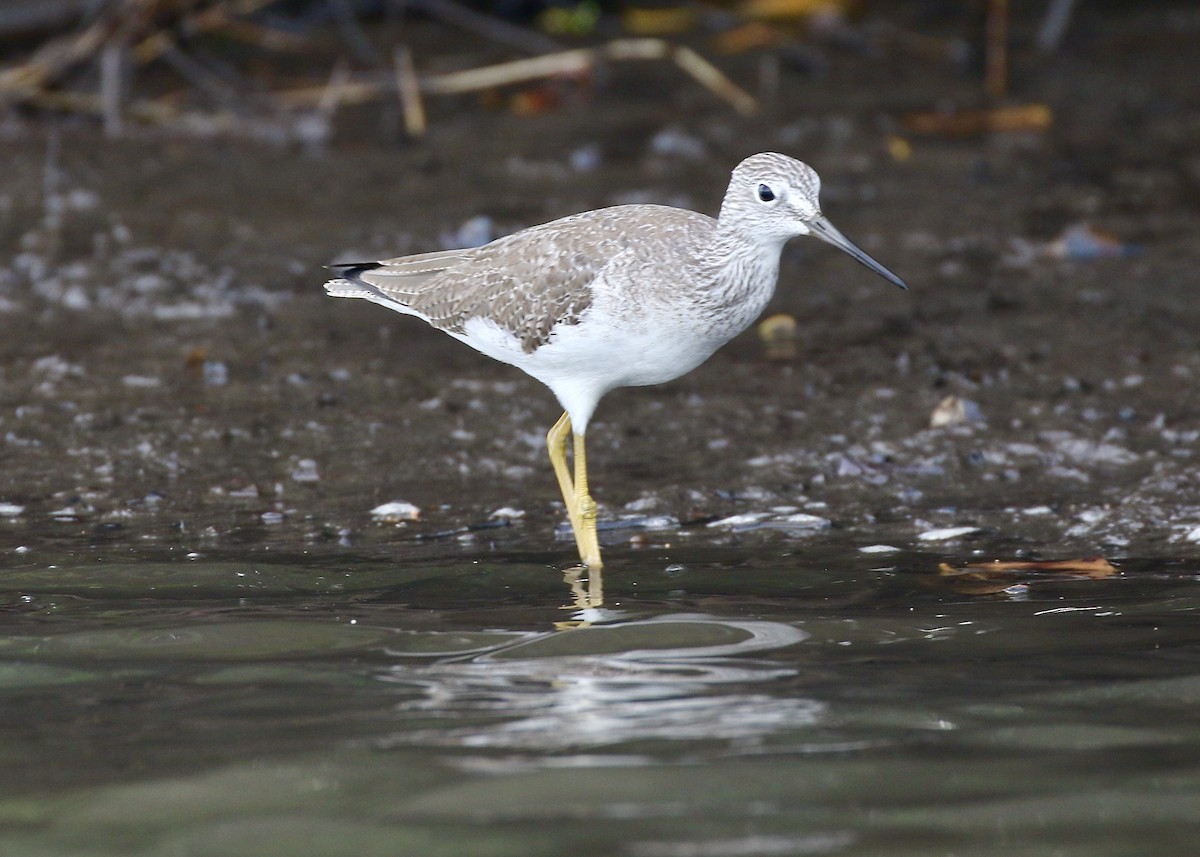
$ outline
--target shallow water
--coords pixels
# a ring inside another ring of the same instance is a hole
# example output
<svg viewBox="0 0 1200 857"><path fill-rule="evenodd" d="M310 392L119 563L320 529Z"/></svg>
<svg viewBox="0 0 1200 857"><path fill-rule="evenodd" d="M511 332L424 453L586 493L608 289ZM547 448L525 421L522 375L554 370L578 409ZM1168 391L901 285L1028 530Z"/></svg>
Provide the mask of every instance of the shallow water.
<svg viewBox="0 0 1200 857"><path fill-rule="evenodd" d="M18 562L2 577L6 612L0 664L6 778L0 803L0 853L7 855L442 854L772 855L787 854L1191 854L1200 831L1200 628L1197 565L1126 561L1111 579L1033 577L1001 594L956 594L936 572L942 557L914 552L872 557L828 544L810 551L617 552L610 560L603 607L575 602L598 582L565 579L548 558L409 561L332 549L307 553L78 554Z"/></svg>

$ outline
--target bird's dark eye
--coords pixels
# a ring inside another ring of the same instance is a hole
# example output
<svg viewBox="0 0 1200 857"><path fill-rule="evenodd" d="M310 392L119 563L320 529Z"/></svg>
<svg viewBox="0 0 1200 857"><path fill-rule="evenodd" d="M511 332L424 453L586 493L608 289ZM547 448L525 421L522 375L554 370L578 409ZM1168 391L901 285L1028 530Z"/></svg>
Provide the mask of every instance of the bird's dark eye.
<svg viewBox="0 0 1200 857"><path fill-rule="evenodd" d="M764 202L769 202L776 199L776 194L767 184L760 184L758 187L758 198Z"/></svg>

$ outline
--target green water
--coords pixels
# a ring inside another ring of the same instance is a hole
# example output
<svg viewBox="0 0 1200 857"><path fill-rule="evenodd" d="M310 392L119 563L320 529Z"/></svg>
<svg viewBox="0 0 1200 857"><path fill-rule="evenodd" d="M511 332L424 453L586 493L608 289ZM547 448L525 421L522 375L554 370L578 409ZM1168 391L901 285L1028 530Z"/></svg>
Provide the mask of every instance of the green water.
<svg viewBox="0 0 1200 857"><path fill-rule="evenodd" d="M2 576L0 855L629 855L633 857L707 857L711 855L1191 855L1200 839L1200 584L1195 567L1130 560L1109 580L1046 578L1001 594L970 596L948 590L936 576L938 557L910 553L881 557L827 547L815 555L730 550L613 555L600 608L574 604L594 581L571 584L547 561L397 561L328 549L316 554L12 555Z"/></svg>

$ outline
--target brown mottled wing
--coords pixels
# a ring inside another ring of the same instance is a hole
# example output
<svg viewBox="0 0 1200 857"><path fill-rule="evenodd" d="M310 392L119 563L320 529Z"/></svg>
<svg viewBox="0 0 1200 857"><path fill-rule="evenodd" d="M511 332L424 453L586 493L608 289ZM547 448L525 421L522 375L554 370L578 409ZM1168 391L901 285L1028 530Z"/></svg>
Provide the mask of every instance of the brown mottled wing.
<svg viewBox="0 0 1200 857"><path fill-rule="evenodd" d="M576 215L530 228L477 249L410 256L346 271L345 275L369 285L388 299L409 308L438 328L460 333L471 318L487 318L518 338L528 353L547 341L551 330L559 323L575 324L593 301L592 283L605 266L637 244L641 250L659 221L672 221L692 213L659 206L639 205L613 207Z"/></svg>

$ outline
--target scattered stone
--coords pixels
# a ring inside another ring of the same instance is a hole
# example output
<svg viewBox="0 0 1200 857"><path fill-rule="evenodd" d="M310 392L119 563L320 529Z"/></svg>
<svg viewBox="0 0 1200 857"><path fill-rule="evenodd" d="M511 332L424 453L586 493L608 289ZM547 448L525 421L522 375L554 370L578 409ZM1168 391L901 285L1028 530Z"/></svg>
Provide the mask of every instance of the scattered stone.
<svg viewBox="0 0 1200 857"><path fill-rule="evenodd" d="M828 519L805 513L781 514L773 512L753 512L735 515L709 522L706 526L710 528L727 528L736 530L767 529L776 529L788 531L815 531L829 528L833 525Z"/></svg>
<svg viewBox="0 0 1200 857"><path fill-rule="evenodd" d="M487 244L495 238L495 225L491 218L485 215L478 215L467 220L456 231L443 233L439 238L446 249L461 249L479 247Z"/></svg>
<svg viewBox="0 0 1200 857"><path fill-rule="evenodd" d="M706 147L702 140L675 127L669 127L661 130L650 140L650 149L653 154L662 157L680 158L686 160L699 160L704 158L706 154Z"/></svg>
<svg viewBox="0 0 1200 857"><path fill-rule="evenodd" d="M607 531L611 530L634 529L645 531L656 531L677 529L680 524L679 520L673 516L665 515L635 515L622 517L615 520L602 522L598 525L599 529Z"/></svg>
<svg viewBox="0 0 1200 857"><path fill-rule="evenodd" d="M218 361L205 361L202 365L202 373L203 381L206 386L223 386L227 384L228 380L228 369L225 363Z"/></svg>
<svg viewBox="0 0 1200 857"><path fill-rule="evenodd" d="M1053 440L1057 449L1077 463L1092 465L1099 464L1126 465L1139 461L1139 455L1129 450L1111 443L1095 442L1075 437L1059 439L1056 436Z"/></svg>
<svg viewBox="0 0 1200 857"><path fill-rule="evenodd" d="M796 358L798 342L797 334L798 324L794 317L785 313L779 313L771 316L759 323L757 330L759 336L765 347L765 355L768 360L786 362Z"/></svg>
<svg viewBox="0 0 1200 857"><path fill-rule="evenodd" d="M568 155L568 164L573 171L579 173L586 173L591 172L598 168L603 162L603 153L601 147L594 143L588 143L574 150Z"/></svg>
<svg viewBox="0 0 1200 857"><path fill-rule="evenodd" d="M1083 223L1076 223L1067 227L1052 241L1045 245L1043 252L1048 258L1071 261L1091 261L1104 258L1123 258L1137 255L1143 250L1140 246L1123 242L1112 234Z"/></svg>
<svg viewBox="0 0 1200 857"><path fill-rule="evenodd" d="M302 459L297 462L291 476L292 480L301 483L311 483L319 481L320 478L316 461L311 459Z"/></svg>
<svg viewBox="0 0 1200 857"><path fill-rule="evenodd" d="M25 507L21 505L5 502L0 502L0 517L7 518L11 518L19 516L25 511Z"/></svg>

